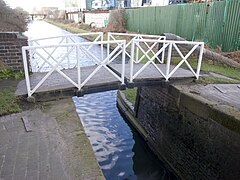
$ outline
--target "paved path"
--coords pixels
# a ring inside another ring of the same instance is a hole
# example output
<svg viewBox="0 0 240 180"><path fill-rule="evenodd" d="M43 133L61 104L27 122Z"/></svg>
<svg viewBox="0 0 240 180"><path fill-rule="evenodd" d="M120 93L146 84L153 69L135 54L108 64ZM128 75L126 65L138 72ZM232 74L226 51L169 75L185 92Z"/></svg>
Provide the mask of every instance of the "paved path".
<svg viewBox="0 0 240 180"><path fill-rule="evenodd" d="M102 87L114 87L110 89L118 89L120 83L109 71L102 67L86 84L84 87L86 88L93 88L97 89L102 90ZM53 72L53 74L48 77L44 83L36 90L36 93L45 92L53 92L57 90L61 90L66 91L75 86L69 82L69 81L57 72ZM157 80L162 81L164 78L153 65L148 65L144 71L133 81L144 84L153 80ZM180 68L173 74L172 79L179 78L193 78L194 76L190 70L186 70L184 69ZM45 73L33 73L30 78L30 83L32 88L36 86L39 81L47 74ZM83 82L93 71L97 66L81 67L81 82ZM15 94L18 95L23 95L27 94L26 84L24 79L18 85ZM64 70L61 72L63 72L75 82L77 83L77 69L76 68L72 69ZM121 72L122 64L113 64L109 66L120 76ZM125 78L127 82L129 82L130 76L130 68L129 64L126 64L126 69ZM134 64L134 74L141 68L144 64ZM166 64L158 64L157 66L165 73L166 69ZM175 67L171 66L171 70Z"/></svg>
<svg viewBox="0 0 240 180"><path fill-rule="evenodd" d="M8 180L12 179L17 180L32 179L36 180L40 179L45 180L50 179L54 180L79 179L104 179L97 162L94 153L88 140L84 132L83 128L75 111L74 105L71 99L66 100L62 100L44 104L39 108L33 110L25 111L21 113L0 117L0 179ZM26 117L29 121L29 126L32 131L30 132L26 132L23 121L22 122L21 117Z"/></svg>
<svg viewBox="0 0 240 180"><path fill-rule="evenodd" d="M213 100L219 103L220 104L224 104L240 109L240 84L210 84L205 86L201 85L196 85L191 87L193 90L203 97L204 97L210 100Z"/></svg>

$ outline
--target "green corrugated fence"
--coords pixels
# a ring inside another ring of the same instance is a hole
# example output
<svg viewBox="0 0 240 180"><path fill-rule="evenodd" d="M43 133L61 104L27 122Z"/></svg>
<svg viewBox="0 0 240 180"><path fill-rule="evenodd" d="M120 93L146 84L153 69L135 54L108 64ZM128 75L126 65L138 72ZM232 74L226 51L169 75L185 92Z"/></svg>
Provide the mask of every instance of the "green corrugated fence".
<svg viewBox="0 0 240 180"><path fill-rule="evenodd" d="M126 9L126 26L129 31L151 34L173 33L189 40L199 41L203 41L213 48L220 48L224 51L233 51L240 50L240 0L229 0L225 1L216 2L208 3L194 3L188 4L172 5L161 7L144 7L137 9Z"/></svg>

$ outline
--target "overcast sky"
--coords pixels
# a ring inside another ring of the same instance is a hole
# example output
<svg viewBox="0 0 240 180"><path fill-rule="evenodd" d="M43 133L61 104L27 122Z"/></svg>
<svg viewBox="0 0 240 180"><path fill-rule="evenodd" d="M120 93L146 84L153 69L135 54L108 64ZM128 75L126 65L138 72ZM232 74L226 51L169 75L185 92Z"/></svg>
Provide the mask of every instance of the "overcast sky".
<svg viewBox="0 0 240 180"><path fill-rule="evenodd" d="M34 7L36 7L38 9L42 7L55 7L64 8L64 0L6 0L4 1L8 4L13 8L17 7L21 7L26 10L30 12L31 12Z"/></svg>

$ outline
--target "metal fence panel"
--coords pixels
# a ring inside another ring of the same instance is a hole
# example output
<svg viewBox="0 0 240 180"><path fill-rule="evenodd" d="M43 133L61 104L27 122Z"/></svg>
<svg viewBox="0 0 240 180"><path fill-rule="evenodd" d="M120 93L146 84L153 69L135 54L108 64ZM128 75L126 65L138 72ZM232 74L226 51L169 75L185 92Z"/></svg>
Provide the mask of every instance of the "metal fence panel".
<svg viewBox="0 0 240 180"><path fill-rule="evenodd" d="M226 2L225 10L224 15L224 27L223 32L224 36L223 39L224 43L223 46L223 50L228 51L240 50L240 1L238 0L231 0Z"/></svg>
<svg viewBox="0 0 240 180"><path fill-rule="evenodd" d="M133 21L138 18L136 17L134 17L134 11L136 10L132 9L128 9L130 10L125 11L126 25L127 28L128 26L128 30L131 31L136 31L134 25L137 24ZM111 14L110 15L111 17Z"/></svg>
<svg viewBox="0 0 240 180"><path fill-rule="evenodd" d="M194 3L188 4L172 5L160 7L145 7L133 10L131 9L126 10L127 17L127 30L137 32L151 34L173 33L178 35L189 40L194 40L203 41L213 48L220 48L224 51L235 51L240 49L240 0L229 0L225 1L206 3Z"/></svg>
<svg viewBox="0 0 240 180"><path fill-rule="evenodd" d="M172 6L156 7L156 22L155 20L156 26L156 32L159 34L163 34L161 33L167 32L174 33L176 31L177 13L177 6L175 5ZM169 18L170 17L172 18Z"/></svg>
<svg viewBox="0 0 240 180"><path fill-rule="evenodd" d="M223 39L223 25L224 13L225 2L214 2L210 4L209 5L206 12L206 20L205 31L202 39L207 43L210 47L215 48L219 47L220 48L222 47Z"/></svg>

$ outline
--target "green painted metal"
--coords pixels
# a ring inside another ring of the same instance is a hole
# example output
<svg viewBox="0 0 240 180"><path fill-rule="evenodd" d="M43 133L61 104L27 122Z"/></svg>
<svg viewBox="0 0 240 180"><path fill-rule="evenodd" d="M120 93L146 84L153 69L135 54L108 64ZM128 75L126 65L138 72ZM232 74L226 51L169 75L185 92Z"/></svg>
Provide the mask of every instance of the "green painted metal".
<svg viewBox="0 0 240 180"><path fill-rule="evenodd" d="M237 47L238 50L240 50L240 0L231 0L226 3L226 11L227 13L225 15L223 33L224 34L223 41L225 42L223 45L223 49L226 49L230 51L234 51Z"/></svg>
<svg viewBox="0 0 240 180"><path fill-rule="evenodd" d="M130 9L126 10L126 17L127 21L126 24L127 30L141 33L152 34L173 33L185 38L188 40L199 41L203 41L213 48L219 48L223 51L233 51L240 50L240 0L229 0L225 1L206 3L197 3L174 5L167 6L161 7L144 7L137 9Z"/></svg>

